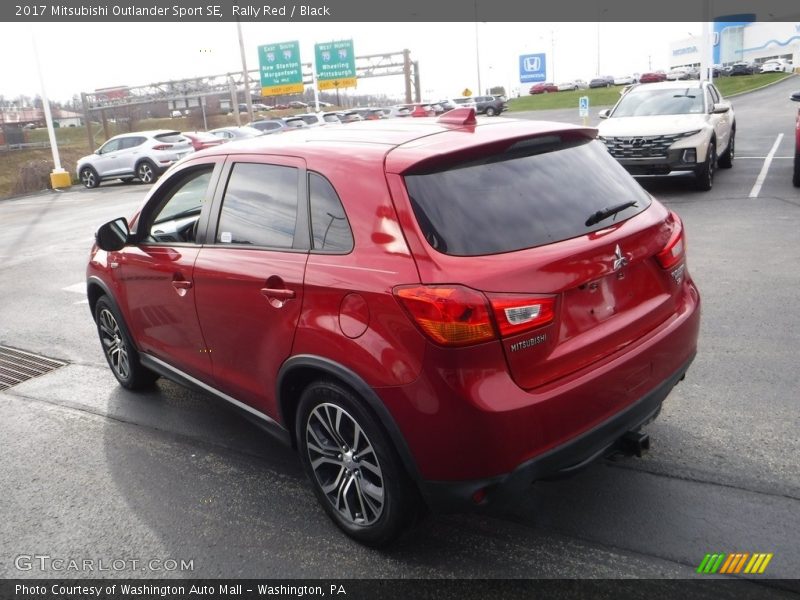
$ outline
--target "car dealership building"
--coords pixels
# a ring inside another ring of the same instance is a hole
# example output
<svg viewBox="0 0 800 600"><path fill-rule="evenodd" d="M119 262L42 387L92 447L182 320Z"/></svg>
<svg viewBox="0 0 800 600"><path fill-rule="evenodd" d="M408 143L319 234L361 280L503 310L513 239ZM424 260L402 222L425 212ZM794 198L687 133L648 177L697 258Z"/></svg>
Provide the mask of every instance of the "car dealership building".
<svg viewBox="0 0 800 600"><path fill-rule="evenodd" d="M791 61L796 67L800 66L800 22L754 22L755 15L739 15L736 21L722 21L714 22L712 32L713 37L712 64L726 65L741 61L762 63L769 59L784 58ZM692 36L670 44L669 59L670 68L681 66L700 66L701 60L702 36Z"/></svg>

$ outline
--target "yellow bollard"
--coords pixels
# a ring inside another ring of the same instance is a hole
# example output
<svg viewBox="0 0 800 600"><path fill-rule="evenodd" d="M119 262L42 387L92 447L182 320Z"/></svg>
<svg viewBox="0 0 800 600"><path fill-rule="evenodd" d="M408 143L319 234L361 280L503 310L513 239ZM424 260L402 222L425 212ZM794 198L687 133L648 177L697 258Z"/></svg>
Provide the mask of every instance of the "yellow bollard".
<svg viewBox="0 0 800 600"><path fill-rule="evenodd" d="M53 189L66 188L71 187L71 177L70 173L62 169L63 170L53 170L50 175L51 186Z"/></svg>

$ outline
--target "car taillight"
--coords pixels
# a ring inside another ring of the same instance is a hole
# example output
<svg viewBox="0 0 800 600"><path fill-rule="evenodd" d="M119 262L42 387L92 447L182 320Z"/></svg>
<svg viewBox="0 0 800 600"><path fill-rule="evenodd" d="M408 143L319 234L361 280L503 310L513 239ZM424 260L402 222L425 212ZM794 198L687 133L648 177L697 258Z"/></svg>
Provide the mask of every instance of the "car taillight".
<svg viewBox="0 0 800 600"><path fill-rule="evenodd" d="M656 258L661 266L666 270L674 266L684 258L686 249L684 231L682 222L678 216L673 212L671 216L675 223L674 228L669 240L663 250L656 254Z"/></svg>
<svg viewBox="0 0 800 600"><path fill-rule="evenodd" d="M447 346L465 346L496 339L511 336L545 325L554 319L555 298L514 295L489 294L488 300L483 293L464 286L399 286L393 291L419 328L434 342Z"/></svg>
<svg viewBox="0 0 800 600"><path fill-rule="evenodd" d="M166 150L172 148L172 144L160 144L155 146L151 149L156 150Z"/></svg>
<svg viewBox="0 0 800 600"><path fill-rule="evenodd" d="M435 342L447 346L465 346L490 340L496 337L486 299L480 292L463 286L403 286L395 288L394 292L420 329Z"/></svg>
<svg viewBox="0 0 800 600"><path fill-rule="evenodd" d="M533 297L518 295L496 295L490 294L489 298L501 337L509 337L547 324L554 320L555 297Z"/></svg>

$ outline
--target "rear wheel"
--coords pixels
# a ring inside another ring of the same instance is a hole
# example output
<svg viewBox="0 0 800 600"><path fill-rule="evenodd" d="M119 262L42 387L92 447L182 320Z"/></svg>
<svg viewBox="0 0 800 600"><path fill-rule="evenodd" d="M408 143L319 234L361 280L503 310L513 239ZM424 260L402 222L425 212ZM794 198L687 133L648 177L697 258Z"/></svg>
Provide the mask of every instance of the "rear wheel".
<svg viewBox="0 0 800 600"><path fill-rule="evenodd" d="M100 339L106 359L115 377L123 387L133 390L151 386L159 376L141 365L138 352L131 340L121 318L109 300L104 296L99 299L95 308L95 318Z"/></svg>
<svg viewBox="0 0 800 600"><path fill-rule="evenodd" d="M720 155L718 162L719 167L727 169L732 168L735 155L735 136L736 132L733 128L730 138L728 147L724 153Z"/></svg>
<svg viewBox="0 0 800 600"><path fill-rule="evenodd" d="M157 178L156 169L152 162L145 160L137 165L136 172L137 177L142 183L149 184L154 182Z"/></svg>
<svg viewBox="0 0 800 600"><path fill-rule="evenodd" d="M712 189L714 173L717 159L715 142L712 140L709 145L707 152L706 159L702 166L697 169L695 173L696 183L697 190L708 191Z"/></svg>
<svg viewBox="0 0 800 600"><path fill-rule="evenodd" d="M323 380L312 383L303 391L298 409L296 432L301 460L319 501L331 519L347 534L362 543L376 547L385 545L397 538L415 519L419 505L417 493L382 427L354 393L337 383Z"/></svg>
<svg viewBox="0 0 800 600"><path fill-rule="evenodd" d="M490 117L495 115L496 113L495 109L492 107L488 107L486 110L486 115Z"/></svg>

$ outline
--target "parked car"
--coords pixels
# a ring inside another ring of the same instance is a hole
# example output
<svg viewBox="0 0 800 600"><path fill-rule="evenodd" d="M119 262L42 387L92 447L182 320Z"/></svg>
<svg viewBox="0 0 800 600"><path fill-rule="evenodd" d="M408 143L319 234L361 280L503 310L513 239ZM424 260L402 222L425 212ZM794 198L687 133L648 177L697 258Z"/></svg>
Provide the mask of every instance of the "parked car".
<svg viewBox="0 0 800 600"><path fill-rule="evenodd" d="M390 120L261 137L246 145L226 144L179 163L148 195L130 221L120 218L99 228L87 268L88 302L109 367L124 389L146 389L159 375L202 391L241 411L296 449L318 501L336 525L362 543L377 546L389 543L425 511L464 506L491 506L520 493L536 480L568 474L611 452L642 453L650 442L640 428L657 416L671 389L685 376L696 353L700 316L700 296L687 268L682 220L646 192L611 158L589 127L519 120L478 122L472 109L456 109L435 119L411 120L400 128ZM263 505L260 510L279 511L286 507Z"/></svg>
<svg viewBox="0 0 800 600"><path fill-rule="evenodd" d="M356 122L359 122L364 120L362 116L358 112L354 111L345 111L340 118L342 123L345 124Z"/></svg>
<svg viewBox="0 0 800 600"><path fill-rule="evenodd" d="M484 114L491 117L498 115L507 110L507 105L506 98L502 96L485 95L487 96L476 96L475 98L476 108L475 109L477 114Z"/></svg>
<svg viewBox="0 0 800 600"><path fill-rule="evenodd" d="M284 121L287 122L291 120L300 119L306 123L309 127L323 126L327 124L327 122L322 114L314 113L304 113L295 115L285 118Z"/></svg>
<svg viewBox="0 0 800 600"><path fill-rule="evenodd" d="M308 104L301 101L292 101L288 103L288 107L290 108L297 109L304 109L308 108Z"/></svg>
<svg viewBox="0 0 800 600"><path fill-rule="evenodd" d="M736 125L734 112L730 103L724 99L714 85L706 81L690 81L656 83L636 86L623 95L613 109L600 111L599 116L604 120L598 128L599 139L605 143L609 151L632 175L667 174L671 172L693 173L698 190L711 190L716 167L731 168L734 160Z"/></svg>
<svg viewBox="0 0 800 600"><path fill-rule="evenodd" d="M588 88L588 83L581 79L577 79L571 81L563 82L557 85L558 91L571 91Z"/></svg>
<svg viewBox="0 0 800 600"><path fill-rule="evenodd" d="M670 81L683 80L687 80L691 78L691 74L688 68L682 67L678 67L670 70L666 75L666 80Z"/></svg>
<svg viewBox="0 0 800 600"><path fill-rule="evenodd" d="M224 143L225 140L219 138L219 137L207 132L183 132L182 135L190 141L195 151L197 151Z"/></svg>
<svg viewBox="0 0 800 600"><path fill-rule="evenodd" d="M341 118L344 114L340 112L326 112L322 113L322 117L325 122L329 124L342 124Z"/></svg>
<svg viewBox="0 0 800 600"><path fill-rule="evenodd" d="M638 77L634 75L625 75L627 76L622 76L614 78L614 85L621 85L625 86L632 85L638 82Z"/></svg>
<svg viewBox="0 0 800 600"><path fill-rule="evenodd" d="M793 174L793 185L796 187L800 187L800 107L796 116L795 135L795 150ZM800 102L800 92L796 92L791 96L791 100L798 102Z"/></svg>
<svg viewBox="0 0 800 600"><path fill-rule="evenodd" d="M790 73L794 71L793 62L785 59L773 59L775 60L770 60L763 63L760 68L760 73L775 72L783 72Z"/></svg>
<svg viewBox="0 0 800 600"><path fill-rule="evenodd" d="M190 140L177 131L167 130L153 130L118 135L111 138L92 154L79 159L76 165L76 174L86 188L96 188L103 180L118 179L127 182L137 178L143 183L153 183L164 171L181 158L193 152L194 148Z"/></svg>
<svg viewBox="0 0 800 600"><path fill-rule="evenodd" d="M240 139L245 139L260 136L264 133L257 128L250 126L241 126L239 127L233 126L223 127L210 130L209 133L228 141Z"/></svg>
<svg viewBox="0 0 800 600"><path fill-rule="evenodd" d="M458 97L451 100L457 107L468 108L476 108L476 103L474 97Z"/></svg>
<svg viewBox="0 0 800 600"><path fill-rule="evenodd" d="M662 71L657 71L653 72L648 72L641 74L639 79L639 83L654 83L661 82L666 80L666 74Z"/></svg>
<svg viewBox="0 0 800 600"><path fill-rule="evenodd" d="M265 134L270 134L279 133L286 129L286 124L280 119L270 119L266 120L262 120L254 121L249 124L249 127L256 129Z"/></svg>
<svg viewBox="0 0 800 600"><path fill-rule="evenodd" d="M750 75L758 73L758 67L754 63L744 62L739 62L732 64L729 73L730 76Z"/></svg>
<svg viewBox="0 0 800 600"><path fill-rule="evenodd" d="M529 90L530 95L542 94L546 94L552 92L559 92L559 87L551 82L542 82L534 84Z"/></svg>
<svg viewBox="0 0 800 600"><path fill-rule="evenodd" d="M609 75L610 76L603 76L597 77L589 81L589 88L594 88L609 87L614 85L614 77Z"/></svg>

